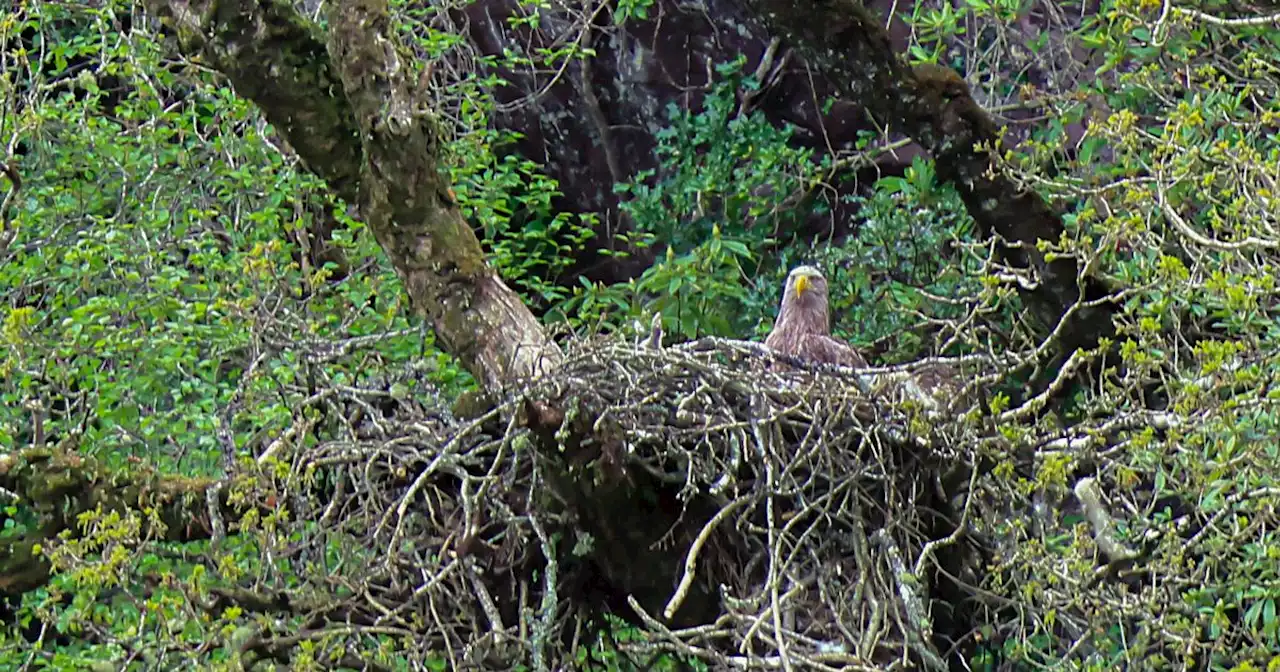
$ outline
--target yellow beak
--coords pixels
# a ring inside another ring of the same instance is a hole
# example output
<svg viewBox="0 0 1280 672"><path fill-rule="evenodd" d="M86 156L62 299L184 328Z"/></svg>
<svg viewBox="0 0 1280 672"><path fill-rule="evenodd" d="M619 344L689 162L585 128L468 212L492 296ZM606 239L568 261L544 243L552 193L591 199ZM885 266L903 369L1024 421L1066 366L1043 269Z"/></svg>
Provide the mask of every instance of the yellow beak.
<svg viewBox="0 0 1280 672"><path fill-rule="evenodd" d="M795 284L796 295L799 296L807 289L810 283L809 276L801 275L796 279Z"/></svg>

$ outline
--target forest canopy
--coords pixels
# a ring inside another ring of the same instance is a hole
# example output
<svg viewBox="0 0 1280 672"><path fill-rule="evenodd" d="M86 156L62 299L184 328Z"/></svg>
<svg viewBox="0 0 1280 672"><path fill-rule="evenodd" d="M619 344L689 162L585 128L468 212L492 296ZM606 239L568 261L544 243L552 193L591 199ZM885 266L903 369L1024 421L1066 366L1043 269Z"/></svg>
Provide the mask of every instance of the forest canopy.
<svg viewBox="0 0 1280 672"><path fill-rule="evenodd" d="M915 1L655 0L343 0L0 0L0 669L309 669L1268 670L1280 668L1280 383L1280 13L1265 4L1231 0ZM801 360L764 348L789 271L803 264L826 276L832 334L870 362L856 369Z"/></svg>

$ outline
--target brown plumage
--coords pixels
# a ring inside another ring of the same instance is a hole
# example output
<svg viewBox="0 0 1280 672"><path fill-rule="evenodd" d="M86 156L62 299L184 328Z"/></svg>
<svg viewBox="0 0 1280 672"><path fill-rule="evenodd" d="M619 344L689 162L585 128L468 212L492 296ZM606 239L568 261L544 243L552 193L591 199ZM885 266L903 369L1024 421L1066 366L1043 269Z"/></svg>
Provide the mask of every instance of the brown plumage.
<svg viewBox="0 0 1280 672"><path fill-rule="evenodd" d="M799 266L792 270L787 278L779 311L774 327L764 343L770 349L817 363L827 363L853 367L866 367L868 362L850 346L830 336L827 281L819 270L810 266Z"/></svg>
<svg viewBox="0 0 1280 672"><path fill-rule="evenodd" d="M956 409L968 407L969 402L968 395L960 396L965 386L958 370L949 364L936 363L917 368L912 372L889 377L881 390L898 390L902 398L914 400L928 411L940 413L950 413Z"/></svg>

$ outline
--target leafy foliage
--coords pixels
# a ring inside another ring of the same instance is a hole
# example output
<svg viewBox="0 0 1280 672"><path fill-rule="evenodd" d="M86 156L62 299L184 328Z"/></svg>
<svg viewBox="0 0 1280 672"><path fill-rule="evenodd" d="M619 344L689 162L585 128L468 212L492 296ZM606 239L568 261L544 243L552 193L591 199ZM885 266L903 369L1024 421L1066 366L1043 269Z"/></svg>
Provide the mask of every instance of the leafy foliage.
<svg viewBox="0 0 1280 672"><path fill-rule="evenodd" d="M740 60L722 65L700 111L677 112L656 139L663 168L621 185L636 248L655 250L656 262L631 282L608 286L556 284L594 228L594 218L557 212L558 186L510 148L516 137L491 123L500 77L479 71L549 68L592 53L577 43L558 44L537 53L478 57L446 11L395 1L397 25L451 124L449 172L458 198L501 274L551 317L576 329L624 330L658 312L672 337L761 335L769 328L782 278L798 262L818 263L831 279L835 331L890 363L935 354L979 353L1010 362L982 411L992 437L971 447L983 470L972 525L994 543L996 556L979 586L984 597L974 669L1021 665L1084 669L1195 667L1244 670L1275 667L1280 644L1276 569L1280 459L1276 410L1280 341L1276 278L1280 32L1275 21L1224 21L1227 4L1105 0L1098 9L973 0L911 5L912 60L946 63L968 74L993 111L1033 105L1045 111L1014 148L1000 147L1001 168L1057 202L1069 235L1042 245L1108 281L1122 299L1118 338L1065 367L1022 321L1013 285L1034 281L993 263L989 241L976 241L963 203L924 159L848 198L860 213L847 238L816 244L779 235L835 208L824 185L843 178L849 159L799 149L791 132L742 107L738 93L759 88ZM130 2L13 4L0 19L2 146L17 148L23 181L0 241L0 447L57 443L118 469L151 468L188 478L235 472L250 475L231 496L275 513L241 520L223 544L167 542L154 508L89 511L61 538L42 540L38 514L25 501L5 502L0 542L50 559L54 578L14 604L15 623L0 629L0 668L126 666L234 669L261 618L238 607L206 610L222 591L247 585L320 594L313 577L372 562L376 551L350 543L349 532L292 519L288 495L319 477L250 458L291 431L312 445L341 421L313 405L317 387L371 387L387 398L426 400L437 411L473 383L405 313L400 282L364 226L290 155L256 110L200 64L172 57ZM1074 489L1085 475L1103 483L1118 543L1135 551L1127 564L1110 561ZM1052 366L1088 374L1081 386L1063 376L1051 391L1068 399L1051 413L1028 412L1016 383ZM362 635L355 641L370 660L397 669L409 666L396 635ZM320 669L349 641L300 641L292 666ZM321 566L299 566L287 554L298 537L323 534L329 552ZM625 670L612 645L586 637L581 663ZM344 263L308 259L312 232L327 229ZM614 23L645 20L658 5L644 0L617 4ZM541 21L541 5L526 2L512 24ZM1097 51L1094 63L1065 59L1075 49ZM312 357L315 343L338 344L332 356ZM1107 429L1067 438L1081 422ZM614 623L614 638L642 636Z"/></svg>
<svg viewBox="0 0 1280 672"><path fill-rule="evenodd" d="M11 65L5 87L20 103L4 110L4 145L20 147L23 184L8 224L18 234L0 260L0 446L14 448L55 441L120 468L138 462L189 476L224 473L300 421L324 424L303 402L316 382L377 386L388 370L406 367L429 371L429 379L410 378L390 391L430 399L471 387L471 378L433 344L432 335L407 323L401 284L367 229L287 152L253 105L235 95L219 76L187 60L174 61L129 2L96 7L34 2L0 20L0 48ZM137 537L136 515L101 512L80 522L79 538L49 549L61 574L48 588L27 593L17 623L41 633L40 622L54 624L41 641L74 634L77 644L58 648L53 665L123 660L128 651L78 636L100 630L160 650L175 641L206 637L223 642L206 662L225 664L250 631L251 615L230 613L212 624L197 606L211 587L296 571L263 563L285 541L273 524L257 539L210 554L199 544L184 548ZM488 106L472 104L452 141L455 187L507 277L532 295L556 296L548 279L572 260L565 252L590 228L549 208L556 190L530 162L500 153L507 136L485 128ZM303 240L327 223L332 229L331 245L341 252L347 266L304 264ZM356 344L351 354L320 361L300 360L294 343L321 341ZM34 534L32 512L21 503L5 508L3 537L17 541ZM443 89L446 95L483 102L478 92L494 83L470 76ZM416 46L437 52L457 46L455 37L435 30ZM394 651L391 640L371 644ZM26 663L25 651L8 660ZM258 526L240 521L246 534Z"/></svg>
<svg viewBox="0 0 1280 672"><path fill-rule="evenodd" d="M997 470L1011 495L1062 503L1061 514L1031 526L1015 518L990 526L1007 540L1001 567L989 577L989 586L1008 595L1020 586L1026 604L1037 604L1037 632L1005 624L1011 634L982 659L1093 670L1137 665L1156 670L1187 663L1205 669L1263 669L1278 665L1273 577L1275 507L1277 358L1275 177L1280 171L1280 145L1271 129L1278 114L1275 82L1258 78L1280 63L1276 20L1221 19L1228 5L1217 3L1166 4L1120 0L1073 21L1058 15L1045 21L1042 59L1074 45L1099 50L1095 68L1079 74L1075 90L1035 92L1048 110L1048 122L1018 149L1004 153L1005 168L1062 204L1070 235L1059 241L1042 241L1050 254L1070 256L1123 292L1118 343L1088 355L1099 371L1091 386L1073 391L1078 411L1068 418L1144 418L1097 449L1036 448L1033 477L1017 476L1009 455ZM1117 582L1095 577L1099 546L1088 522L1079 517L1072 486L1084 475L1095 475L1106 487L1119 538L1137 553L1136 569ZM968 70L1018 63L1015 53L1000 46L1010 33L992 27L988 50L962 50L963 31L952 31L949 44ZM1044 68L1070 75L1065 63L1048 58ZM1011 422L1000 428L1011 438L1028 430ZM991 91L998 95L1029 95L1023 88ZM1084 124L1084 133L1074 139L1068 127Z"/></svg>
<svg viewBox="0 0 1280 672"><path fill-rule="evenodd" d="M799 263L819 263L840 291L832 301L834 330L857 343L892 335L901 336L904 357L929 348L926 335L909 331L920 325L919 312L947 316L955 311L926 297L958 292L966 272L953 264L958 244L971 240L970 222L953 190L937 183L929 164L917 160L904 177L886 176L873 185L870 195L846 197L860 206L863 220L854 235L815 250L793 233L785 240L776 239L779 231L798 231L806 218L831 211L824 182L839 171L837 158L796 147L791 127L775 128L760 111L745 112L737 92L755 90L760 84L743 72L743 58L717 67L721 78L711 87L699 112L682 112L670 106L671 126L656 134L663 171L642 171L617 190L630 196L624 207L637 231L629 240L638 248L665 245L665 254L636 280L610 287L583 285L555 313L572 324L614 329L636 320L647 331L649 314L661 313L666 331L687 339L702 335L767 334L786 272Z"/></svg>

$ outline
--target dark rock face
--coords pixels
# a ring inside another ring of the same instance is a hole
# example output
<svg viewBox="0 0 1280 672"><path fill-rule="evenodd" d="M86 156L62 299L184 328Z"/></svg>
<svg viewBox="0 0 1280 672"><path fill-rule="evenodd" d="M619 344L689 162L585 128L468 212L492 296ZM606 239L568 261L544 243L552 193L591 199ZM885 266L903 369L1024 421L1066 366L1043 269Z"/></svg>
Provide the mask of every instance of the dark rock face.
<svg viewBox="0 0 1280 672"><path fill-rule="evenodd" d="M773 65L760 71L767 86L747 104L759 109L775 124L792 124L797 130L794 141L823 153L851 149L860 132L877 130L859 101L838 101L822 112L834 89L783 43L770 50L770 34L739 0L654 0L644 20L633 18L615 26L611 6L573 3L542 10L539 28L511 27L510 18L527 12L514 0L480 0L454 12L451 18L464 28L473 48L482 55L497 55L509 50L530 54L574 43L596 50L593 59L564 61L558 70L497 71L510 84L496 92L501 108L494 121L500 126L524 134L515 151L543 165L545 172L559 181L563 196L555 205L562 211L599 214L600 223L595 237L563 281L580 274L594 281L613 282L635 277L654 260L645 252L623 259L599 255L600 249L619 250L617 235L629 228L612 185L629 180L639 171L659 168L654 152L656 132L669 125L668 105L697 112L715 75L715 65L745 55L747 71L755 71L768 51ZM1072 90L1091 57L1063 42L1061 19L1035 9L1012 25L981 27L1032 38L1048 30L1049 52L1027 53L1019 73L1040 91ZM885 154L836 187L841 193L855 190L886 174L898 174L925 150L913 143ZM910 46L910 31L901 17L911 15L915 1L873 0L865 3L879 17L897 9L887 28L895 51L902 53ZM842 237L856 218L850 206L832 198L833 212L812 216L799 235ZM1014 146L1026 136L1030 122L1044 113L1039 109L1020 109L999 118L1010 125L1008 142ZM992 97L996 89L977 84L973 92L984 105L1016 98L1016 92ZM1066 129L1073 142L1084 132L1083 124Z"/></svg>
<svg viewBox="0 0 1280 672"><path fill-rule="evenodd" d="M578 39L597 51L591 60L570 62L558 73L498 72L511 84L496 93L504 111L495 116L498 124L525 134L516 151L542 164L546 172L558 180L564 196L556 206L566 211L599 213L601 228L571 273L610 283L635 276L653 261L645 253L623 260L601 256L597 249L618 249L617 234L628 229L612 185L630 180L638 171L659 168L654 152L657 132L669 125L668 106L697 111L713 79L716 65L745 54L748 71L755 70L770 43L769 35L742 6L729 0L708 0L701 4L656 0L645 20L631 19L616 27L608 10L597 12L591 36L581 37L582 29L563 14L544 14L541 31L511 30L507 18L520 9L513 0L483 0L462 10L473 46L486 56L517 48L528 51L549 47L552 40ZM772 63L781 64L764 94L751 101L775 123L788 122L798 127L796 141L822 151L851 144L859 130L870 128L857 104L837 103L828 115L821 114L818 106L830 93L784 46L774 49ZM826 215L813 222L814 234L827 230L833 221L847 221L848 217Z"/></svg>

